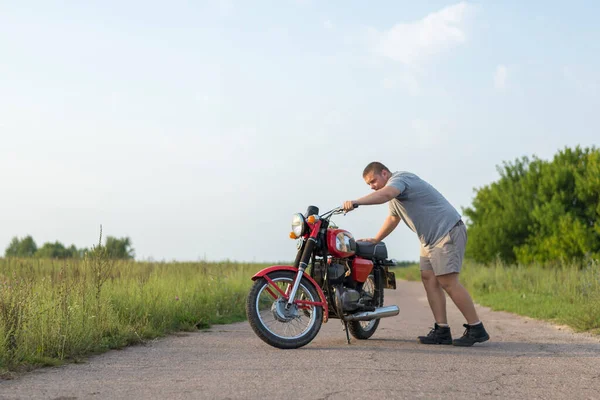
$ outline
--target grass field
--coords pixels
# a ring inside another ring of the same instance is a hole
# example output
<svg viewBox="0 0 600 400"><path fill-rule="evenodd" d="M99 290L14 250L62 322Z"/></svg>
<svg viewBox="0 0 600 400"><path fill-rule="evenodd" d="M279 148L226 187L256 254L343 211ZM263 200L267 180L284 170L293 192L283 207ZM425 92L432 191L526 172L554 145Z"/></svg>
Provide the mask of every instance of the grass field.
<svg viewBox="0 0 600 400"><path fill-rule="evenodd" d="M499 262L487 266L465 261L461 275L461 281L477 303L497 310L506 311L567 325L578 331L588 331L600 333L600 263L591 260L581 265L564 264L548 268L540 265L518 266L508 266ZM415 266L395 270L397 278L411 280L420 280L419 267Z"/></svg>
<svg viewBox="0 0 600 400"><path fill-rule="evenodd" d="M40 365L54 365L65 360L76 360L87 355L144 341L176 331L204 328L214 323L228 323L245 319L245 298L252 283L251 276L265 265L228 262L222 263L148 263L111 261L104 259L92 259L85 261L69 261L26 259L0 259L0 373Z"/></svg>

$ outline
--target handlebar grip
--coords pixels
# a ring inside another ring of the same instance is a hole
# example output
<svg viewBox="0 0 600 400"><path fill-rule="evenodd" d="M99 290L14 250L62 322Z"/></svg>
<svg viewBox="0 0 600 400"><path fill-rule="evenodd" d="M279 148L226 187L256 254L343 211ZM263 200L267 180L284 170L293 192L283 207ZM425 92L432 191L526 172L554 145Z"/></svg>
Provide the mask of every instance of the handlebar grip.
<svg viewBox="0 0 600 400"><path fill-rule="evenodd" d="M353 204L354 209L358 208L360 206L358 204L354 203Z"/></svg>

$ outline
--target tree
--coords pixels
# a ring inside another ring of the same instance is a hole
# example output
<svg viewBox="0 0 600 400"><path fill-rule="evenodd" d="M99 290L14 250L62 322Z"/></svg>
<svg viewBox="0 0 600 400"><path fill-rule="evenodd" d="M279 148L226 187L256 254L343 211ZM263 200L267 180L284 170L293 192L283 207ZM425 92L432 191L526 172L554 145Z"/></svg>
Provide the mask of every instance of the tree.
<svg viewBox="0 0 600 400"><path fill-rule="evenodd" d="M22 239L14 236L9 245L5 251L5 257L31 257L35 254L37 250L37 246L35 242L32 237L29 235Z"/></svg>
<svg viewBox="0 0 600 400"><path fill-rule="evenodd" d="M600 220L598 210L598 177L593 175L600 167L599 158L600 150L593 149L582 149L578 147L572 150L567 148L556 155L552 161L544 164L541 171L541 178L535 194L536 201L531 211L532 221L529 238L525 244L515 250L519 262L546 261L581 258L587 255L597 256L600 252L600 236L598 230Z"/></svg>
<svg viewBox="0 0 600 400"><path fill-rule="evenodd" d="M84 255L89 252L89 248L82 248L78 249L73 243L68 249L71 254L71 255L74 258L82 259L86 256Z"/></svg>
<svg viewBox="0 0 600 400"><path fill-rule="evenodd" d="M133 259L135 256L135 250L131 247L132 245L131 241L129 237L121 238L116 238L111 236L107 236L105 246L107 250L109 257L115 259Z"/></svg>
<svg viewBox="0 0 600 400"><path fill-rule="evenodd" d="M71 258L74 256L73 249L74 245L70 248L66 248L63 244L58 241L54 243L47 242L36 252L35 256L39 258L55 258L62 259Z"/></svg>
<svg viewBox="0 0 600 400"><path fill-rule="evenodd" d="M481 262L488 262L498 257L508 262L526 263L576 259L588 256L598 257L600 253L600 150L593 147L584 149L578 147L574 149L564 148L550 161L544 161L534 157L531 161L525 157L517 160L513 163L504 163L503 168L499 168L500 180L477 190L473 206L462 211L468 218L469 240L467 246L467 256Z"/></svg>
<svg viewBox="0 0 600 400"><path fill-rule="evenodd" d="M542 161L534 157L531 162L526 156L511 163L505 162L502 168L497 168L502 179L478 190L472 208L468 208L462 211L468 218L469 239L467 243L467 255L479 262L489 262L499 256L507 262L513 262L517 259L513 249L524 244L529 236L529 226L531 222L530 210L533 206L533 198L530 194L539 181L539 166Z"/></svg>

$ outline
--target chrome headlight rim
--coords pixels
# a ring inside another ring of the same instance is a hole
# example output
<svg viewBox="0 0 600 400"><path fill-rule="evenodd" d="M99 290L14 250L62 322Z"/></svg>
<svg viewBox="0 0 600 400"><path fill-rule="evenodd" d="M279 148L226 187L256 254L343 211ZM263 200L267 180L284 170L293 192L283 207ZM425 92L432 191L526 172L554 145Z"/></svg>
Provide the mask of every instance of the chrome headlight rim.
<svg viewBox="0 0 600 400"><path fill-rule="evenodd" d="M306 221L304 217L301 213L297 213L292 216L292 232L297 236L295 237L300 237L304 235L305 234L307 230L306 225Z"/></svg>

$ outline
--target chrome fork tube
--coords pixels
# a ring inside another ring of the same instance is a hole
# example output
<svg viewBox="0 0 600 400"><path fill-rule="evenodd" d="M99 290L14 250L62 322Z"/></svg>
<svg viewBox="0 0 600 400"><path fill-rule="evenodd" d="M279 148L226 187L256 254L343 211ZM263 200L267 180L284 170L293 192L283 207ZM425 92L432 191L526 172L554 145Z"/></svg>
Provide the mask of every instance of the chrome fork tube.
<svg viewBox="0 0 600 400"><path fill-rule="evenodd" d="M290 308L293 303L304 272L307 267L314 248L317 242L315 238L311 237L307 241L302 257L298 266L298 272L295 279L294 284L290 293L289 294L288 300L286 308Z"/></svg>
<svg viewBox="0 0 600 400"><path fill-rule="evenodd" d="M301 281L304 270L304 268L300 268L295 279L294 285L289 295L288 301L286 307L287 308L288 308L292 305L297 291Z"/></svg>

